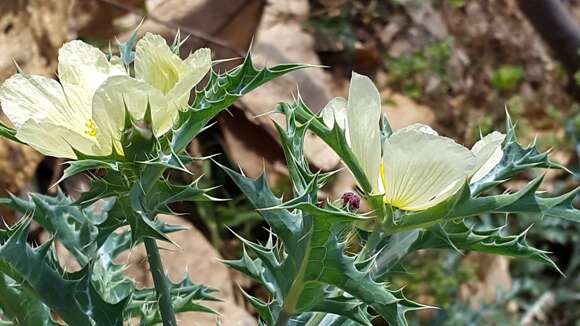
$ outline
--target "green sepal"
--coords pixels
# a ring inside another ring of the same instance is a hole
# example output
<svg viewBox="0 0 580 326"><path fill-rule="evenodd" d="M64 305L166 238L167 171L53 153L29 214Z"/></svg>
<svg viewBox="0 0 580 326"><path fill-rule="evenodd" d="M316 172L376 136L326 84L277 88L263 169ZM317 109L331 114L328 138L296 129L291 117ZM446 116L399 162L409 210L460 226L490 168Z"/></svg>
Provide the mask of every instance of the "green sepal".
<svg viewBox="0 0 580 326"><path fill-rule="evenodd" d="M1 122L0 123L0 136L11 140L20 143L24 143L18 139L17 138L16 136L17 132L16 130L7 126Z"/></svg>
<svg viewBox="0 0 580 326"><path fill-rule="evenodd" d="M121 142L125 158L125 160L131 162L146 161L159 145L158 140L154 136L152 128L152 123L151 108L148 101L143 120L139 121L135 121L132 117L128 109L125 106L125 124L123 134L121 138Z"/></svg>
<svg viewBox="0 0 580 326"><path fill-rule="evenodd" d="M133 30L128 39L124 42L119 42L118 44L119 54L125 66L129 66L133 62L135 58L135 53L133 49L135 45L137 37L137 32L143 24L144 20L142 20L138 26Z"/></svg>
<svg viewBox="0 0 580 326"><path fill-rule="evenodd" d="M181 32L179 28L178 28L176 33L172 44L170 47L173 53L177 54L175 55L180 55L180 50L182 45L189 39L189 35L182 39L181 36Z"/></svg>

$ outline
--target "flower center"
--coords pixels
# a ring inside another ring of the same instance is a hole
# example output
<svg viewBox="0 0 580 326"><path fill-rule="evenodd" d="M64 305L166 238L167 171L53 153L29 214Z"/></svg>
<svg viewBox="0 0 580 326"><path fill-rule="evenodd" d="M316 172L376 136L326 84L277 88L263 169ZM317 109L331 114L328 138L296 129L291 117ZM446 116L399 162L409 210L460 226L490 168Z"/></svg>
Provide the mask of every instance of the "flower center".
<svg viewBox="0 0 580 326"><path fill-rule="evenodd" d="M86 135L90 137L96 137L97 131L94 121L92 119L88 119L85 125L86 128L84 132L85 134Z"/></svg>

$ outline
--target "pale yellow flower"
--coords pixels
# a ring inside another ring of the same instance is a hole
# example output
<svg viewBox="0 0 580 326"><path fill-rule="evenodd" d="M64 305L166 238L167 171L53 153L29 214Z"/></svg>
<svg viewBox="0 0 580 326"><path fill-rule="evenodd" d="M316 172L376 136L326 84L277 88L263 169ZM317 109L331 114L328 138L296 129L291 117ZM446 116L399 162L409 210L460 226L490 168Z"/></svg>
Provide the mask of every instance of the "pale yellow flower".
<svg viewBox="0 0 580 326"><path fill-rule="evenodd" d="M448 137L439 136L430 126L415 124L394 132L381 147L379 124L381 113L379 92L371 81L366 77L353 73L349 94L348 105L344 105L344 100L334 99L324 108L321 114L326 125L330 127L336 123L344 131L353 152L372 186L373 193L384 193L384 202L399 209L412 211L427 209L447 199L459 190L469 178L473 182L481 180L501 161L503 154L501 146L505 138L503 134L495 132L484 137L474 145L471 151Z"/></svg>
<svg viewBox="0 0 580 326"><path fill-rule="evenodd" d="M370 78L353 72L350 85L349 92L348 101L343 98L336 98L330 101L321 112L325 124L331 129L335 121L338 126L345 131L345 135L348 143L355 156L358 160L370 183L373 193L380 193L380 176L379 172L380 168L381 147L380 126L379 124L381 115L381 98L379 93Z"/></svg>
<svg viewBox="0 0 580 326"><path fill-rule="evenodd" d="M137 42L135 57L135 77L126 76L116 76L109 79L99 88L95 95L93 110L96 122L114 134L123 129L125 121L124 116L125 106L135 120L143 119L148 105L151 109L153 134L158 137L170 130L180 110L187 110L191 91L203 78L211 68L211 51L206 48L199 49L183 60L173 52L161 36L148 33ZM113 116L106 114L111 108L115 108Z"/></svg>
<svg viewBox="0 0 580 326"><path fill-rule="evenodd" d="M114 150L123 155L121 139L125 123L125 111L129 112L134 120L142 120L149 106L151 110L153 134L158 137L170 130L180 110L186 109L193 88L211 68L211 54L209 49L200 49L183 61L173 53L162 36L148 34L137 43L134 66L135 78L129 76L124 66L116 56L110 62L100 50L81 41L68 42L59 50L58 82L49 78L21 73L12 76L0 87L0 104L17 131L16 137L46 155L76 159L73 149L87 155L96 156L109 156Z"/></svg>
<svg viewBox="0 0 580 326"><path fill-rule="evenodd" d="M116 61L109 61L100 50L81 41L72 41L67 43L59 50L58 61L58 74L60 83L50 78L22 73L15 74L5 81L0 89L0 102L3 111L17 130L16 137L46 155L69 158L76 158L73 148L85 154L99 156L109 155L112 151L111 135L103 133L93 117L92 110L93 94L108 77L127 74L123 65Z"/></svg>

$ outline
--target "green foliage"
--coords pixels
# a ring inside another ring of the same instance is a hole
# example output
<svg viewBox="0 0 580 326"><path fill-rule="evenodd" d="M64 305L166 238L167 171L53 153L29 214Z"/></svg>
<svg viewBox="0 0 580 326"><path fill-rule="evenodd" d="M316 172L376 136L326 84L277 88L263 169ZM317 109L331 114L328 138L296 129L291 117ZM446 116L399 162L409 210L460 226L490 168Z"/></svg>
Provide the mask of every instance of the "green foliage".
<svg viewBox="0 0 580 326"><path fill-rule="evenodd" d="M293 104L279 104L277 111L286 115L287 127L277 126L280 141L286 158L293 187L293 198L285 202L275 196L262 176L255 180L227 168L222 167L248 198L271 228L271 236L264 245L241 238L245 247L242 257L227 264L261 283L270 296L269 301L263 301L249 294L245 294L260 316L262 324L271 325L317 324L326 325L368 324L378 315L393 325L407 325L406 312L427 307L404 297L400 290L392 289L388 280L405 273L406 257L420 250L473 251L522 258L543 263L559 270L546 251L535 248L526 239L529 229L517 234L509 234L507 226L482 227L469 224L469 218L492 213L544 216L576 223L580 221L580 212L572 207L572 201L577 195L578 189L557 197L540 196L537 191L543 177L536 178L520 191L495 195L483 194L502 182L529 168L563 168L549 160L547 153L540 153L534 144L524 147L517 143L514 125L508 115L503 159L484 179L474 184L466 184L454 195L437 205L422 211L408 212L396 210L384 204L380 196L369 196L365 198L374 210L368 214L360 214L328 201L319 202L318 193L333 173L313 173L303 155L303 139L307 130L313 131L337 153L355 177L364 194L370 193L370 185L337 125L330 129L298 98ZM387 139L392 131L387 120L382 120L382 138ZM371 227L359 228L363 224Z"/></svg>
<svg viewBox="0 0 580 326"><path fill-rule="evenodd" d="M524 72L522 68L518 66L505 65L493 71L490 77L490 81L493 87L501 91L508 91L512 90L523 80L525 76Z"/></svg>

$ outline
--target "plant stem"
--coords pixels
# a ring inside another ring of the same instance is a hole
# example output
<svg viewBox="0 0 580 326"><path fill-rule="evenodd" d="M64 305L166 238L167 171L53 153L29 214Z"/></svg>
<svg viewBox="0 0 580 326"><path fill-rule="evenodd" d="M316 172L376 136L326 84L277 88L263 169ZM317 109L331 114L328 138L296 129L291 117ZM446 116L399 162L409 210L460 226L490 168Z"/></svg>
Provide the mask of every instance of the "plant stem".
<svg viewBox="0 0 580 326"><path fill-rule="evenodd" d="M290 319L291 315L286 312L287 311L282 310L279 315L277 320L275 326L287 326Z"/></svg>
<svg viewBox="0 0 580 326"><path fill-rule="evenodd" d="M155 287L162 321L164 326L177 326L176 319L172 304L170 290L167 277L166 277L158 248L155 239L151 238L145 238L144 241L145 247L147 252L148 260Z"/></svg>

